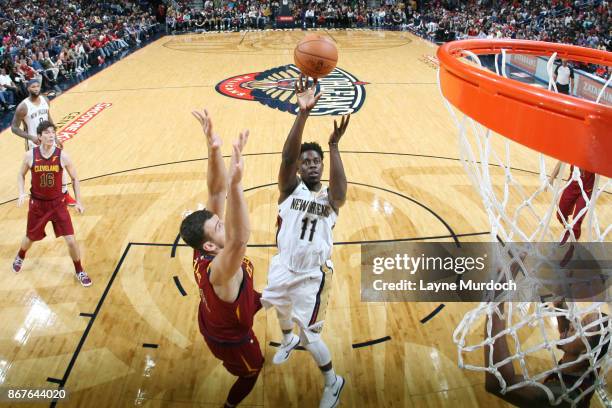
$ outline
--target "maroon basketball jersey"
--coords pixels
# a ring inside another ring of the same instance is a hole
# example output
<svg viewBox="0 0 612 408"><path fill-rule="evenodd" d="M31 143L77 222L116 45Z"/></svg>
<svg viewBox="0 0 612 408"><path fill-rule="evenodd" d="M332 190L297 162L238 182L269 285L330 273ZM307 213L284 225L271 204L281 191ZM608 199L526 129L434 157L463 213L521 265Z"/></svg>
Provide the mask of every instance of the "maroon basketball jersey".
<svg viewBox="0 0 612 408"><path fill-rule="evenodd" d="M591 172L584 170L580 168L580 175L583 186L583 188L585 192L590 193L594 185L595 178L595 174ZM572 164L570 167L570 178L572 174L573 173L574 167Z"/></svg>
<svg viewBox="0 0 612 408"><path fill-rule="evenodd" d="M253 266L250 260L244 258L241 267L243 274L243 279L236 299L231 304L218 298L209 279L210 269L214 256L194 251L194 276L199 287L200 297L200 302L198 315L200 330L205 337L218 343L239 344L250 339L252 331L253 317L257 311L261 307L260 296L253 288Z"/></svg>
<svg viewBox="0 0 612 408"><path fill-rule="evenodd" d="M53 152L49 158L44 158L41 153L41 149L39 145L38 147L33 148L33 158L31 170L31 196L36 199L41 200L54 200L62 197L62 181L63 169L61 165L61 149L55 147Z"/></svg>

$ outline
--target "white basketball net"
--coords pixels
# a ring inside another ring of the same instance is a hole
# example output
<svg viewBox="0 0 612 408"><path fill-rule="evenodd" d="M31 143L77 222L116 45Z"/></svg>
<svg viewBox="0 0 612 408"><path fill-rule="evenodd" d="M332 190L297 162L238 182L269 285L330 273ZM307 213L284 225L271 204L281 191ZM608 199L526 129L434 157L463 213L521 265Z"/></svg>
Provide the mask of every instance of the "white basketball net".
<svg viewBox="0 0 612 408"><path fill-rule="evenodd" d="M605 302L591 302L583 307L569 301L567 308L555 308L549 303L508 303L505 315L500 312L500 302L485 302L466 314L454 332L454 341L458 347L459 366L467 369L492 373L499 381L503 393L527 386L535 386L545 391L551 404L555 405L565 401L574 405L595 390L604 398L605 376L612 363L608 353L602 354L602 347L609 342L612 334L609 322L609 305ZM519 246L518 252L530 254L537 249L530 243L570 241L605 242L612 238L612 179L596 175L591 194L585 190L580 168L574 167L570 174L567 164L562 164L558 176L551 184L549 178L557 161L504 138L453 108L449 102L443 99L457 127L461 161L471 181L479 193L490 222L492 241L499 240L512 247ZM467 363L465 359L470 353L482 364L485 345L491 345L502 335L514 344L508 358L494 365L491 352L489 367ZM577 338L583 339L587 351L576 360L562 365L557 364L562 354L555 346L572 342ZM506 259L500 270L508 281L511 277L510 264L518 261L523 281L523 289L538 289L530 287L533 270L515 258L513 262L507 254L497 254ZM508 387L499 371L500 367L515 361L521 369L516 370L525 380ZM561 209L558 203L566 190L571 188L584 204L583 208ZM575 331L573 335L562 340L554 327L557 316L565 316ZM586 359L589 363L588 369L580 371L580 375L568 383L561 374L561 370L567 373L572 365L583 364ZM494 312L506 320L506 328L495 336L491 335L491 317ZM504 50L495 57L496 74L506 76L506 52ZM557 91L552 79L554 54L547 63L550 77L549 89ZM482 67L480 59L475 54L465 51L472 61ZM541 382L556 376L555 389ZM611 83L609 79L597 98L598 103L606 87ZM584 327L583 317L591 316L591 322ZM519 170L533 168L533 162L538 164L537 171ZM486 338L482 332L482 324L486 324ZM501 73L498 68L498 59L501 55ZM533 343L534 333L538 336L538 342ZM597 317L593 322L593 312Z"/></svg>

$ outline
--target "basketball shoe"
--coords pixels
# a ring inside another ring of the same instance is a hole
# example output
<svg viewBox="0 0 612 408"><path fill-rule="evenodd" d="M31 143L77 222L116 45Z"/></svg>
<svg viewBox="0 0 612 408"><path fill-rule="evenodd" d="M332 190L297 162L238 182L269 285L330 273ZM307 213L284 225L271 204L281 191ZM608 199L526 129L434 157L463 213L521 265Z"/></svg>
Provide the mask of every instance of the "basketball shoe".
<svg viewBox="0 0 612 408"><path fill-rule="evenodd" d="M67 190L64 194L65 199L65 203L69 206L74 206L78 203L77 202L74 198L70 196L70 195Z"/></svg>
<svg viewBox="0 0 612 408"><path fill-rule="evenodd" d="M17 255L14 260L12 267L13 272L18 273L19 273L22 267L23 261L24 260Z"/></svg>
<svg viewBox="0 0 612 408"><path fill-rule="evenodd" d="M278 349L273 358L273 363L278 365L284 363L289 358L290 354L299 344L300 340L299 336L293 334L289 342L285 344L281 344Z"/></svg>
<svg viewBox="0 0 612 408"><path fill-rule="evenodd" d="M324 387L323 394L320 403L319 408L334 408L338 406L340 399L340 394L343 388L345 381L343 377L336 375L336 381L331 385Z"/></svg>
<svg viewBox="0 0 612 408"><path fill-rule="evenodd" d="M92 285L92 282L88 275L83 271L76 273L76 279L80 282L82 286L87 287Z"/></svg>

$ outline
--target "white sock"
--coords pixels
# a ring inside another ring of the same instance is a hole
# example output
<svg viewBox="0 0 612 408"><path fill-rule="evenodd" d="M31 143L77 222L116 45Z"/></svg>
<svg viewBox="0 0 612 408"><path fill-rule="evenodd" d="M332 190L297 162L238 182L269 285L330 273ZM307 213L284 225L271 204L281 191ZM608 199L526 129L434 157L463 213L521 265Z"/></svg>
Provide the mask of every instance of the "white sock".
<svg viewBox="0 0 612 408"><path fill-rule="evenodd" d="M332 367L332 369L322 372L324 376L325 384L327 386L332 386L336 381L336 375L334 370Z"/></svg>
<svg viewBox="0 0 612 408"><path fill-rule="evenodd" d="M283 333L283 345L285 345L289 344L293 337L293 332L288 332L290 333Z"/></svg>

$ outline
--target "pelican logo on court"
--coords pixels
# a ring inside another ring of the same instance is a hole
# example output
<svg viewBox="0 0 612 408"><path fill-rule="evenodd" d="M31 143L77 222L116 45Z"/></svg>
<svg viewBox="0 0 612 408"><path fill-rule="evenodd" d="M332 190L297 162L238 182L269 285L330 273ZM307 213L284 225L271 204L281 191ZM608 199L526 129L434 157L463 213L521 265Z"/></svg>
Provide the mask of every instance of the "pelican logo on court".
<svg viewBox="0 0 612 408"><path fill-rule="evenodd" d="M227 79L217 84L216 89L219 93L232 98L258 102L262 104L281 111L297 114L298 108L294 92L294 85L299 76L299 70L295 65L291 64L270 69L263 72L244 74ZM319 80L317 92L323 93L320 100L311 112L313 116L332 115L339 115L357 112L361 107L365 99L365 86L367 82L360 81L347 72L339 68L335 68L329 75Z"/></svg>

